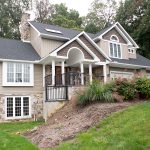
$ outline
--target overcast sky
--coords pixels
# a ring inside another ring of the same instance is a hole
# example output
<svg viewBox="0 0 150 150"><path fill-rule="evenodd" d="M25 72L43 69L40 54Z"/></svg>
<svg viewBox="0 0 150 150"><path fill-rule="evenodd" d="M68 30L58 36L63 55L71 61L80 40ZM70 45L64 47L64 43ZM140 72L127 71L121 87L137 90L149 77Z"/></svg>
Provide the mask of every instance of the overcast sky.
<svg viewBox="0 0 150 150"><path fill-rule="evenodd" d="M81 16L85 16L87 13L91 3L94 1L92 0L48 0L51 2L49 3L57 4L55 3L60 4L61 3L65 3L68 8L77 10L77 12L78 10ZM116 0L118 2L121 0Z"/></svg>

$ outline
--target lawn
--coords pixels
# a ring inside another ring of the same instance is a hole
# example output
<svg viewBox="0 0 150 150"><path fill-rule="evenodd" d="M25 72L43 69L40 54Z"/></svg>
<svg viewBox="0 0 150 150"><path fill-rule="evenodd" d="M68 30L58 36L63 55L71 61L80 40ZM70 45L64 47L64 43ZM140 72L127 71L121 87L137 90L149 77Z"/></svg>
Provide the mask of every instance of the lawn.
<svg viewBox="0 0 150 150"><path fill-rule="evenodd" d="M79 134L77 136L74 140L67 142L62 143L61 145L53 149L54 150L150 150L150 102L145 102L145 103L132 106L128 108L123 111L115 113L103 121L98 125L95 127L88 130L87 132Z"/></svg>
<svg viewBox="0 0 150 150"><path fill-rule="evenodd" d="M0 123L0 150L38 150L37 146L31 144L27 139L20 135L16 134L18 132L22 133L28 130L29 129L31 129L41 124L41 122L18 122L14 123Z"/></svg>

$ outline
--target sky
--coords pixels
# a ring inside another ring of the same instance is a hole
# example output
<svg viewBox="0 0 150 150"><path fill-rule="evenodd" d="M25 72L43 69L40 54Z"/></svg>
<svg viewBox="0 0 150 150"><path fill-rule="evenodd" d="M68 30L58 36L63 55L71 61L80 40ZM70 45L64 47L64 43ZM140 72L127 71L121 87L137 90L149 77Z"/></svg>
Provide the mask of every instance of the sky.
<svg viewBox="0 0 150 150"><path fill-rule="evenodd" d="M51 3L56 4L65 3L68 8L77 10L77 12L78 10L81 16L85 16L88 12L88 10L90 6L93 1L94 0L49 0L50 2ZM118 2L121 0L116 0Z"/></svg>

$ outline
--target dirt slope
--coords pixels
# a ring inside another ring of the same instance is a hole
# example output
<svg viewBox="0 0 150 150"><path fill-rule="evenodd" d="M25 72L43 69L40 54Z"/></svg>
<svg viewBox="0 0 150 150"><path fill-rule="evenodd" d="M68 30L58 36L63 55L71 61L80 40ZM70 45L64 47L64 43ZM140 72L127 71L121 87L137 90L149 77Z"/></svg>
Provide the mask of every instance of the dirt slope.
<svg viewBox="0 0 150 150"><path fill-rule="evenodd" d="M110 114L110 113L115 112L133 104L134 103L125 102L123 103L99 103L93 104L84 108L72 108L72 105L69 103L51 117L46 125L41 126L36 129L25 134L32 142L33 143L37 145L41 148L43 149L49 147L53 147L57 145L63 141L71 139L79 132L86 130L90 127L94 125Z"/></svg>

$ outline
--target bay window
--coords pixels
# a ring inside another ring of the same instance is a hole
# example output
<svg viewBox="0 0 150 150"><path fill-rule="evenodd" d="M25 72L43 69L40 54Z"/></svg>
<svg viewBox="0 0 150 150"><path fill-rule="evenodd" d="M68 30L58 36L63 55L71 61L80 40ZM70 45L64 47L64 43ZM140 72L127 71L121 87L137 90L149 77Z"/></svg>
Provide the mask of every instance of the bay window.
<svg viewBox="0 0 150 150"><path fill-rule="evenodd" d="M117 58L121 58L121 51L120 44L115 43L111 42L110 45L110 57Z"/></svg>
<svg viewBox="0 0 150 150"><path fill-rule="evenodd" d="M19 63L7 62L3 62L3 86L33 86L33 64L23 63Z"/></svg>
<svg viewBox="0 0 150 150"><path fill-rule="evenodd" d="M25 96L26 97L22 96L9 96L11 97L6 97L5 107L6 113L6 119L14 119L27 118L31 117L30 104L30 98Z"/></svg>

